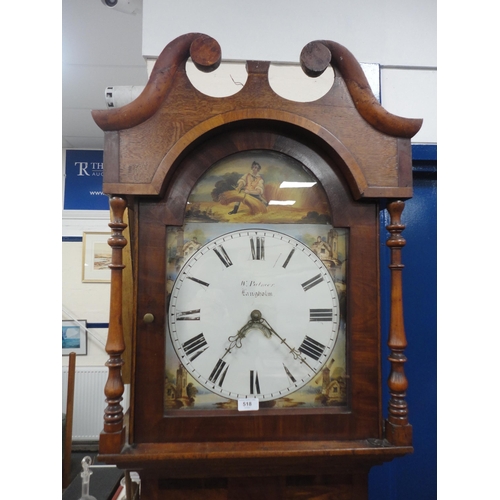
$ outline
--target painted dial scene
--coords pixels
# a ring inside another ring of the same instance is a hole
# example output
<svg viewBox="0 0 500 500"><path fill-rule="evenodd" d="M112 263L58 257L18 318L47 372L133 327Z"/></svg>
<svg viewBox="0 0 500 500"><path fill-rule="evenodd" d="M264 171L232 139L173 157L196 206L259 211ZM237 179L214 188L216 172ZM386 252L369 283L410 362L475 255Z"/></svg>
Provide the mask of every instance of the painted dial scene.
<svg viewBox="0 0 500 500"><path fill-rule="evenodd" d="M285 154L269 150L248 150L229 155L214 163L197 181L188 198L182 226L167 226L167 276L166 287L170 316L166 326L164 404L165 412L219 410L236 410L238 400L250 395L259 398L259 409L285 410L329 407L343 412L348 404L349 384L347 356L346 299L349 228L333 226L329 202L321 185L304 164Z"/></svg>

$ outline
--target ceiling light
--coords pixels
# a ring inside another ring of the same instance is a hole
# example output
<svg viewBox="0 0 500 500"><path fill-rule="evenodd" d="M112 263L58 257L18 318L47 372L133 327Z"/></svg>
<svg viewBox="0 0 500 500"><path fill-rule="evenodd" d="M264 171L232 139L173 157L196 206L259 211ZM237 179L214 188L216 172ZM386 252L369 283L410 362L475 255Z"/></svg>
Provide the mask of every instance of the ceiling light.
<svg viewBox="0 0 500 500"><path fill-rule="evenodd" d="M283 181L280 186L280 188L308 188L313 186L318 183L314 182L295 182Z"/></svg>
<svg viewBox="0 0 500 500"><path fill-rule="evenodd" d="M294 200L285 200L281 201L275 200L271 200L269 203L269 205L292 205L296 203L296 201Z"/></svg>

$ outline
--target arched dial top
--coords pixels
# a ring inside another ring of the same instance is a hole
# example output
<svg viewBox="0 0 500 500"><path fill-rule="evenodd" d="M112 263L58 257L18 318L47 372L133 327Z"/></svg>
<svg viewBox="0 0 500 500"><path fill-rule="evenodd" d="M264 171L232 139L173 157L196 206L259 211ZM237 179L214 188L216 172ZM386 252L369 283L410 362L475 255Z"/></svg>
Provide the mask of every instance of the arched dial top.
<svg viewBox="0 0 500 500"><path fill-rule="evenodd" d="M312 250L294 238L274 230L246 229L227 233L213 240L194 253L181 270L172 289L168 311L168 328L172 342L181 363L196 381L210 391L229 399L255 397L263 401L279 399L298 390L319 374L331 356L337 339L339 327L339 299L332 277L322 261Z"/></svg>

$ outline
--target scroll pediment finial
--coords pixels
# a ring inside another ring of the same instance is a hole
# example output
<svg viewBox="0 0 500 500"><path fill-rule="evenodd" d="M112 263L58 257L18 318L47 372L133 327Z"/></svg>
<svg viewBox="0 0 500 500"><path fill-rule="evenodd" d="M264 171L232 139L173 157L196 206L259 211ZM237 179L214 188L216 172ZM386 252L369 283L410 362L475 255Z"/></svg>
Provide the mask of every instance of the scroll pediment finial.
<svg viewBox="0 0 500 500"><path fill-rule="evenodd" d="M148 119L155 114L170 92L175 74L180 66L190 57L200 71L211 72L219 67L221 60L221 48L218 42L210 36L199 33L188 33L177 38L167 45L158 57L150 78L142 93L132 102L123 107L109 110L93 110L92 115L97 125L104 131L113 131L135 127ZM422 124L422 120L399 117L388 112L380 105L371 90L366 77L359 63L350 51L336 42L325 40L319 40L307 43L300 56L300 62L303 70L310 77L319 77L330 64L339 71L346 84L349 93L357 110L363 119L380 132L397 137L411 138L418 132Z"/></svg>
<svg viewBox="0 0 500 500"><path fill-rule="evenodd" d="M158 57L148 82L143 91L134 101L120 108L108 110L92 110L92 116L97 125L104 131L112 131L131 128L142 123L155 114L170 91L175 74L180 65L185 63L190 56L197 68L205 72L213 71L219 66L221 59L221 50L217 41L207 35L199 33L190 33L178 37L166 46Z"/></svg>
<svg viewBox="0 0 500 500"><path fill-rule="evenodd" d="M325 40L319 40L308 43L303 49L300 56L301 67L306 74L311 77L319 77L330 64L339 71L346 84L355 106L362 117L376 129L389 135L408 138L413 137L420 129L422 125L422 120L399 117L388 112L381 106L373 94L366 77L359 63L354 56L348 49L336 42Z"/></svg>

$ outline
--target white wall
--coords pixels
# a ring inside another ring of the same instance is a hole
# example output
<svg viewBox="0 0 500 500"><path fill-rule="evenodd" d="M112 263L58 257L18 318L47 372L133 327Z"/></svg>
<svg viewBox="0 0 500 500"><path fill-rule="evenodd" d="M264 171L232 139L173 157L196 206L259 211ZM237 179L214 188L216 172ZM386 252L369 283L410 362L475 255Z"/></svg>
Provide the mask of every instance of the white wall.
<svg viewBox="0 0 500 500"><path fill-rule="evenodd" d="M62 319L85 320L89 323L109 323L110 283L82 283L82 242L62 242L62 304L63 308ZM76 366L103 366L109 357L105 351L107 328L102 329L89 329L88 335L87 356L76 356ZM68 362L68 356L62 356L62 365L66 366Z"/></svg>
<svg viewBox="0 0 500 500"><path fill-rule="evenodd" d="M211 36L220 42L223 60L246 60L253 59L297 63L302 49L310 41L321 39L333 40L343 45L352 52L359 62L381 64L381 104L390 112L400 116L424 119L423 128L413 139L413 143L437 143L436 106L437 23L436 0L422 0L415 2L396 0L381 0L369 2L365 0L255 0L251 2L239 2L232 0L184 0L180 2L167 2L163 0L143 0L143 53L146 58L156 58L164 47L176 37L189 32L200 32Z"/></svg>
<svg viewBox="0 0 500 500"><path fill-rule="evenodd" d="M168 42L180 35L189 32L202 32L215 38L222 47L223 58L236 60L257 59L286 62L298 62L299 55L304 45L313 40L328 39L345 45L359 61L380 63L386 65L436 66L436 0L422 0L415 2L400 0L285 0L255 0L248 2L229 0L185 0L178 2L159 0L143 0L143 56L156 57Z"/></svg>

